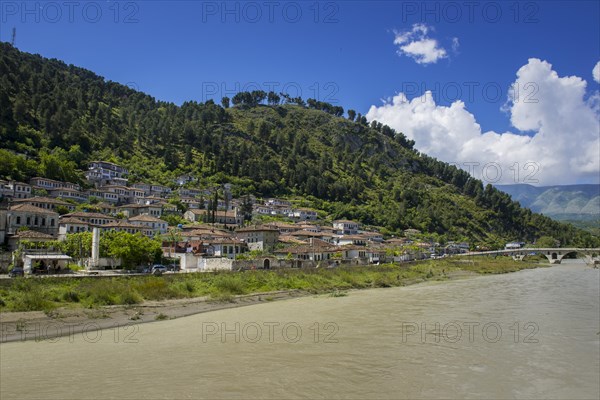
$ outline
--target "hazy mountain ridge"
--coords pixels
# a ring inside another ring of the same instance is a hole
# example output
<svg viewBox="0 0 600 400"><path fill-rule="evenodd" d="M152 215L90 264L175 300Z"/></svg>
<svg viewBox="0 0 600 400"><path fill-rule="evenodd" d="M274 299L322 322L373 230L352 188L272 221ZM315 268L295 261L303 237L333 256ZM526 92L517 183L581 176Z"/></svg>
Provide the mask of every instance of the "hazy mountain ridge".
<svg viewBox="0 0 600 400"><path fill-rule="evenodd" d="M515 185L497 185L496 187L508 194L516 201L520 202L522 206L529 208L535 212L543 214L558 220L594 220L600 218L600 185L591 184L569 185L562 185L538 187L525 184L517 184Z"/></svg>

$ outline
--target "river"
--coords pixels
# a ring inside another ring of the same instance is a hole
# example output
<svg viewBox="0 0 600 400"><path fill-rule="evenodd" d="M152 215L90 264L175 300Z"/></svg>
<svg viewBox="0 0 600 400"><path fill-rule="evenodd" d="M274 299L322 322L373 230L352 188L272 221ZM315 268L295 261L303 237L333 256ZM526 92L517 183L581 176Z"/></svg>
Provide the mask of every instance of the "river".
<svg viewBox="0 0 600 400"><path fill-rule="evenodd" d="M600 391L600 271L576 263L514 273L424 284L409 287L355 291L340 297L314 296L201 314L179 319L65 336L57 339L0 344L0 399L114 399L277 398L350 398L354 399L453 398L523 398L598 399Z"/></svg>

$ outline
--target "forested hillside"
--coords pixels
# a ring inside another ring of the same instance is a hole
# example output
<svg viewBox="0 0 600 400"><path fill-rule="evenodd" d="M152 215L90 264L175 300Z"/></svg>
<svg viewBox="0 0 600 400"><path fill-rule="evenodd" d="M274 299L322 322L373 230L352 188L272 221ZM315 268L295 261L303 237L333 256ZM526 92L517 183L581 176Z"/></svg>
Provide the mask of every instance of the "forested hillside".
<svg viewBox="0 0 600 400"><path fill-rule="evenodd" d="M290 98L284 94L257 92L240 94L219 104L189 101L180 106L158 100L120 84L107 81L88 70L19 51L8 44L0 43L0 177L22 180L38 175L81 183L87 161L99 159L116 162L130 168L132 181L150 181L172 185L174 177L187 172L197 178L196 185L230 182L236 184L236 194L252 193L261 196L303 196L309 205L325 211L334 218L351 218L395 232L408 228L416 228L444 239L465 239L478 244L497 244L507 240L532 240L543 235L555 237L563 244L592 245L594 240L589 234L524 209L507 195L470 177L466 172L419 153L402 134L375 122L368 125L365 118L349 110L345 119L343 108L309 99Z"/></svg>

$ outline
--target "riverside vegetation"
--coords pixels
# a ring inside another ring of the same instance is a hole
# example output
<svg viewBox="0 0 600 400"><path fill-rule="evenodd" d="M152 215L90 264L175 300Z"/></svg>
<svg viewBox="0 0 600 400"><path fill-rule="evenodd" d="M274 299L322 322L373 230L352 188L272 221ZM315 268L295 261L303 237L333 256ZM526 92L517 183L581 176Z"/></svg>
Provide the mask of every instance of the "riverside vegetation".
<svg viewBox="0 0 600 400"><path fill-rule="evenodd" d="M255 294L275 291L298 290L308 293L330 293L335 297L345 294L344 290L403 286L428 280L444 280L461 273L494 274L511 272L539 266L537 260L516 262L506 257L499 258L457 259L426 261L407 264L389 264L378 266L341 267L329 269L295 269L255 270L240 272L225 272L178 274L168 274L160 276L142 276L67 278L20 278L0 281L0 311L51 311L59 307L82 308L94 308L112 305L134 305L150 300L158 300L202 297L206 296L209 301L235 301L236 295Z"/></svg>

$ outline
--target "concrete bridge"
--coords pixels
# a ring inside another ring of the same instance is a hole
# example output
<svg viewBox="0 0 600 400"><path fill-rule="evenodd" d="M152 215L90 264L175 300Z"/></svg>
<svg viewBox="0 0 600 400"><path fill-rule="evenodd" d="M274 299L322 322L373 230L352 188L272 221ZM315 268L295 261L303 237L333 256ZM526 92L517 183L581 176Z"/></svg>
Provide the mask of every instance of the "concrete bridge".
<svg viewBox="0 0 600 400"><path fill-rule="evenodd" d="M522 260L529 255L544 255L551 264L560 264L564 257L570 254L576 254L583 257L585 259L586 263L592 265L600 263L600 248L521 248L519 249L508 249L492 251L476 252L463 253L462 255L473 256L487 256L508 255L512 256L514 260Z"/></svg>

